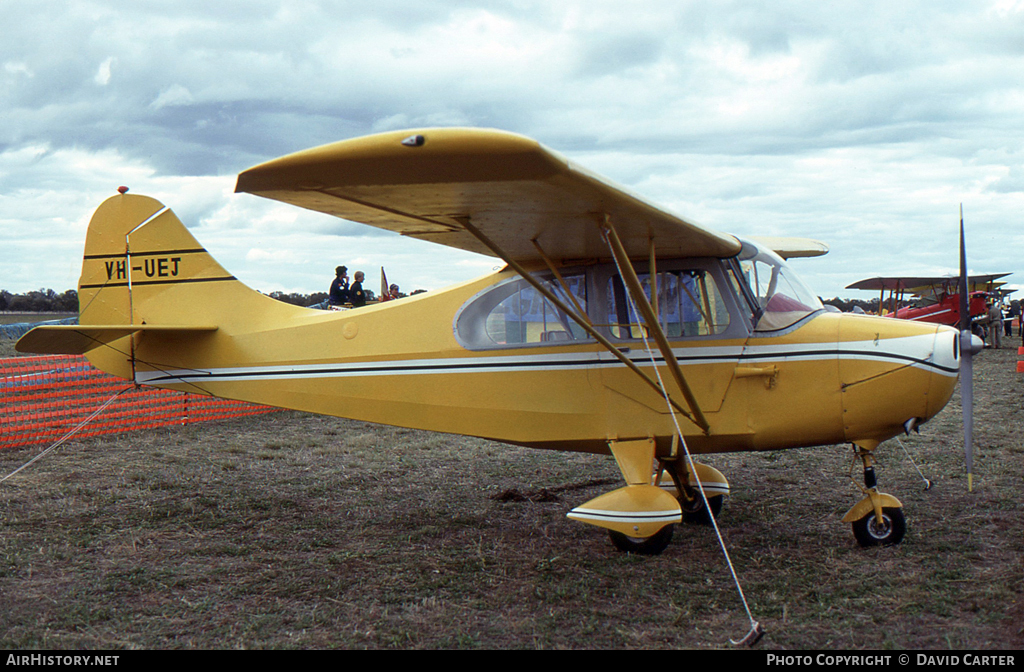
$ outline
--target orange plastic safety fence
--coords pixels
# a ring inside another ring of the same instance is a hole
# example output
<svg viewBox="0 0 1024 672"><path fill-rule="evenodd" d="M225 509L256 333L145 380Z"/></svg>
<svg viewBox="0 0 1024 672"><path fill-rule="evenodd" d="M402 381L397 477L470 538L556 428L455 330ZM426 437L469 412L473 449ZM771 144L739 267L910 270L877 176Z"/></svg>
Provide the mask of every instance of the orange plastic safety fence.
<svg viewBox="0 0 1024 672"><path fill-rule="evenodd" d="M93 367L81 356L60 355L55 356L0 358L0 449L55 441L86 418L113 395L129 386L130 382L107 374ZM76 435L84 437L171 425L178 425L273 412L276 408L148 387L139 387L125 392Z"/></svg>

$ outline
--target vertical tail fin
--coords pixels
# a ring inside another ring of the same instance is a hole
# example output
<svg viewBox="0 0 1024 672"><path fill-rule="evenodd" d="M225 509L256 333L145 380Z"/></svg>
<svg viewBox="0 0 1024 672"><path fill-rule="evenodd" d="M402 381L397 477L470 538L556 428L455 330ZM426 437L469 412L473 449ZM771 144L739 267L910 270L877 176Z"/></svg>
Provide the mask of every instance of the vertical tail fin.
<svg viewBox="0 0 1024 672"><path fill-rule="evenodd" d="M271 299L245 286L218 264L171 211L160 202L147 196L120 194L103 202L93 215L88 228L79 287L79 326L35 328L18 343L18 349L27 352L85 352L94 366L115 375L133 380L139 344L144 340L147 354L163 362L187 360L199 339L210 338L214 332L230 334L258 330L268 322L304 310Z"/></svg>
<svg viewBox="0 0 1024 672"><path fill-rule="evenodd" d="M188 231L170 209L154 199L145 196L124 194L110 198L97 209L90 223L86 239L82 273L79 284L80 325L141 324L139 309L167 289L180 284L235 282L234 278L220 266ZM172 324L188 324L190 312L176 310ZM146 322L162 322L159 311L153 312L154 306L147 306Z"/></svg>

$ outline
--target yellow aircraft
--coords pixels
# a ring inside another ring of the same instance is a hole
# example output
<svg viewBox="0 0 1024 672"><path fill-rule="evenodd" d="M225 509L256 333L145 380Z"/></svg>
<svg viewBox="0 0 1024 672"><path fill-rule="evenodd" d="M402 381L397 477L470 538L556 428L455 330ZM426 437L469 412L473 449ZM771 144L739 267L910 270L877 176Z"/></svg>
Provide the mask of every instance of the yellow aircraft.
<svg viewBox="0 0 1024 672"><path fill-rule="evenodd" d="M826 246L807 239L744 239L713 230L665 211L523 136L481 129L425 129L358 138L299 152L244 171L235 189L429 241L502 258L505 269L443 290L346 311L318 311L280 303L245 286L219 265L168 208L154 199L121 192L100 205L89 224L79 287L80 325L36 328L18 342L19 351L85 353L95 367L141 384L399 426L482 437L519 446L614 455L624 486L571 509L568 517L609 530L616 548L651 555L666 548L676 522L702 521L719 512L730 485L723 473L692 460L692 455L852 443L864 470L863 498L845 515L861 545L898 544L906 530L901 502L877 488L872 455L878 444L933 417L950 399L959 372L958 332L945 326L829 312L795 275L783 257L824 255Z"/></svg>

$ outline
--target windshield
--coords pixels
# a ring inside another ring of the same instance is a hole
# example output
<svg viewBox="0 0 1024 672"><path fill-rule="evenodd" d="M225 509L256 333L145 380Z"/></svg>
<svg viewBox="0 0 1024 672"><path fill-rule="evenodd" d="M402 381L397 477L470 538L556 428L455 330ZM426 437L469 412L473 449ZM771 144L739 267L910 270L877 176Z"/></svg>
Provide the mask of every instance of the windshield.
<svg viewBox="0 0 1024 672"><path fill-rule="evenodd" d="M755 326L755 331L773 331L785 328L823 307L817 296L806 287L780 257L770 250L760 248L748 241L743 241L743 247L739 256L740 265L746 281L761 310L761 315Z"/></svg>

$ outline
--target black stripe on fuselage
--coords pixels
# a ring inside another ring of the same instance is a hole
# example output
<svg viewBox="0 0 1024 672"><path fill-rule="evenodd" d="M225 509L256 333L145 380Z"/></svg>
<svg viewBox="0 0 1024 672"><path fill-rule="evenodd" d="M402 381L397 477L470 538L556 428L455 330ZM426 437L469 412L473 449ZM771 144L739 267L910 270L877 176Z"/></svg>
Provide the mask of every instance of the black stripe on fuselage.
<svg viewBox="0 0 1024 672"><path fill-rule="evenodd" d="M624 366L616 360L589 359L513 361L507 362L462 362L450 364L396 364L376 366L343 366L324 368L297 367L286 370L259 369L219 373L202 372L179 375L166 375L146 380L145 384L263 377L267 378L304 376L317 377L343 374L366 375L382 375L415 372L429 374L494 369L513 371L529 368L536 369L555 369ZM749 353L728 356L714 355L677 358L681 365L717 362L721 363L791 359L811 357L819 358L842 357L869 359L886 359L912 365L917 365L947 373L956 373L959 369L941 366L923 359L892 353L872 353L866 357L864 352L853 350L807 350L782 353ZM641 365L653 363L657 365L664 364L664 357L633 358L634 363Z"/></svg>

